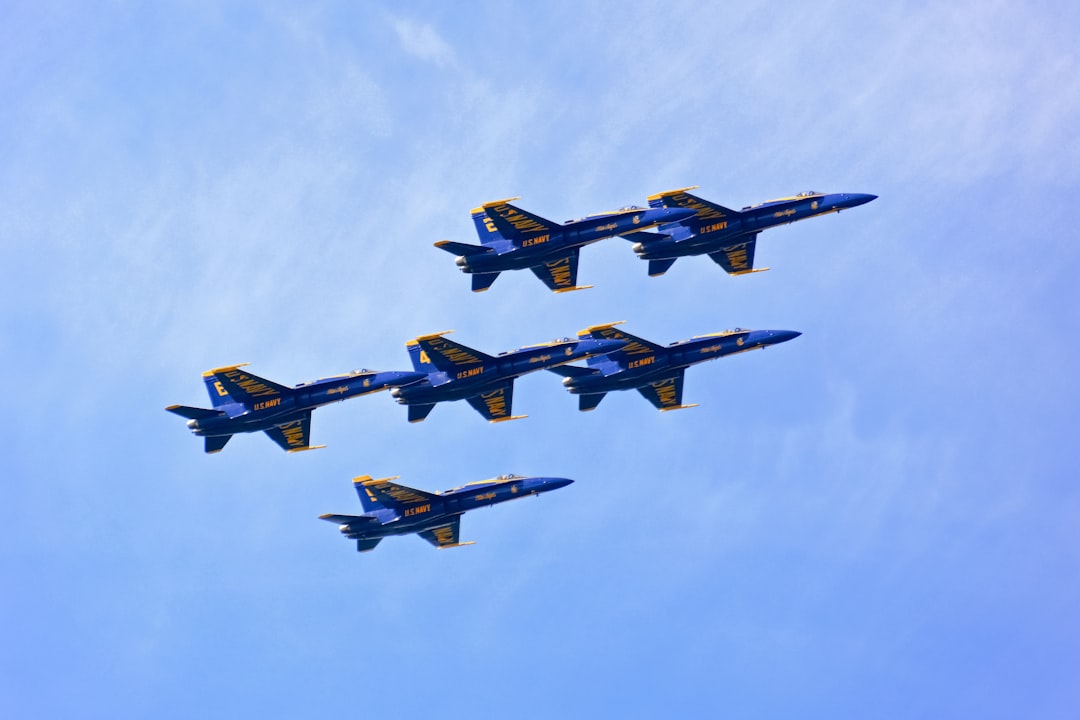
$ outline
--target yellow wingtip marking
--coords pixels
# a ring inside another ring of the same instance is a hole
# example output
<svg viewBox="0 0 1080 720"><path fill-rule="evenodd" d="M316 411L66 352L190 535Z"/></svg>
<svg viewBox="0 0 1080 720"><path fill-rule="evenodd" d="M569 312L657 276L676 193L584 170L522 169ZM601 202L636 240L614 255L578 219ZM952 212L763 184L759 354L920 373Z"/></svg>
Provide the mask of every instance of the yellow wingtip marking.
<svg viewBox="0 0 1080 720"><path fill-rule="evenodd" d="M170 411L177 408L182 406L175 404L173 405L167 406L165 409L168 411Z"/></svg>
<svg viewBox="0 0 1080 720"><path fill-rule="evenodd" d="M362 484L367 485L372 485L381 484L399 479L401 476L393 476L375 479L373 479L369 476L364 476L367 478L362 480Z"/></svg>
<svg viewBox="0 0 1080 720"><path fill-rule="evenodd" d="M452 241L446 240L441 240L434 243L432 244L436 247L442 247L447 244L451 242Z"/></svg>
<svg viewBox="0 0 1080 720"><path fill-rule="evenodd" d="M361 475L363 476L358 476L353 479L353 484L361 484L371 479L371 475Z"/></svg>
<svg viewBox="0 0 1080 720"><path fill-rule="evenodd" d="M322 519L326 519L333 516L333 514L329 513L325 513L327 514L322 514L317 518Z"/></svg>
<svg viewBox="0 0 1080 720"><path fill-rule="evenodd" d="M218 373L226 372L231 370L250 365L249 361L242 363L220 367L212 369L203 373L203 377L208 377Z"/></svg>
<svg viewBox="0 0 1080 720"><path fill-rule="evenodd" d="M453 544L441 545L436 548L440 550L451 548L460 547L476 544L475 541L469 541L467 542L461 542Z"/></svg>
<svg viewBox="0 0 1080 720"><path fill-rule="evenodd" d="M516 416L510 416L499 418L495 418L488 421L491 423L497 423L526 418L528 415L518 415Z"/></svg>
<svg viewBox="0 0 1080 720"><path fill-rule="evenodd" d="M688 187L664 191L647 197L646 200L650 201L662 198L662 197L699 188L701 186L688 186Z"/></svg>
<svg viewBox="0 0 1080 720"><path fill-rule="evenodd" d="M306 451L313 450L321 449L326 447L326 445L318 445L314 446L308 446L297 448L292 448L286 451L289 453L297 453Z"/></svg>
<svg viewBox="0 0 1080 720"><path fill-rule="evenodd" d="M733 276L737 276L767 271L772 268L766 267L765 268L751 269L749 270L737 271L729 274Z"/></svg>
<svg viewBox="0 0 1080 720"><path fill-rule="evenodd" d="M453 333L453 330L447 330L425 335L417 336L414 341L409 341L414 344L418 344L419 342L436 338L440 337L444 335Z"/></svg>
<svg viewBox="0 0 1080 720"><path fill-rule="evenodd" d="M661 408L660 411L665 412L676 410L693 408L694 407L698 407L699 405L695 403L695 404L680 405L676 406Z"/></svg>
<svg viewBox="0 0 1080 720"><path fill-rule="evenodd" d="M614 322L590 326L576 333L580 337L588 336L591 332L613 327L617 325L623 324L627 321L616 321Z"/></svg>
<svg viewBox="0 0 1080 720"><path fill-rule="evenodd" d="M487 209L496 205L513 201L518 200L522 197L520 196L516 196L508 198L486 202L479 208L477 208L477 211L482 211L486 212Z"/></svg>
<svg viewBox="0 0 1080 720"><path fill-rule="evenodd" d="M595 286L589 285L584 286L579 286L564 288L558 288L552 291L555 293L563 293L581 290L593 288Z"/></svg>

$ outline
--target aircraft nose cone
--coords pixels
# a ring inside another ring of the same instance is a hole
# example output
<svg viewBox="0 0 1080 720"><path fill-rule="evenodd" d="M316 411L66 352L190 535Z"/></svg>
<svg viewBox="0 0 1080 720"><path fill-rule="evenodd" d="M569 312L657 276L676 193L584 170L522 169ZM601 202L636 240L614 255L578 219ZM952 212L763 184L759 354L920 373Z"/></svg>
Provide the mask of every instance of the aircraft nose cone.
<svg viewBox="0 0 1080 720"><path fill-rule="evenodd" d="M543 491L548 491L557 489L568 486L574 482L573 480L566 478L542 478L538 484L538 490Z"/></svg>
<svg viewBox="0 0 1080 720"><path fill-rule="evenodd" d="M877 198L878 196L871 194L862 194L857 193L845 195L845 206L850 208L865 204Z"/></svg>
<svg viewBox="0 0 1080 720"><path fill-rule="evenodd" d="M799 337L802 333L797 331L781 330L769 331L769 337L764 344L779 344Z"/></svg>

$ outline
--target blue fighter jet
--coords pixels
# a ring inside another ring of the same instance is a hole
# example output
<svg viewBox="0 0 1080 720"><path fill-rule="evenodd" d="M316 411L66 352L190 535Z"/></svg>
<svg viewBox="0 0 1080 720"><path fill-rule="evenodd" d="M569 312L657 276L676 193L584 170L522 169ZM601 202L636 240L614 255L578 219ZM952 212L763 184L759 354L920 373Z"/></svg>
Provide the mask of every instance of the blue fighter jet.
<svg viewBox="0 0 1080 720"><path fill-rule="evenodd" d="M859 206L874 200L877 196L869 194L826 194L810 191L748 207L735 211L688 193L693 187L659 193L648 198L649 207L693 210L694 216L661 226L655 234L646 232L623 234L624 238L633 242L633 249L640 258L649 261L648 271L650 276L663 275L679 257L707 254L729 274L738 275L769 270L765 268L755 270L753 266L757 236L762 230L800 220Z"/></svg>
<svg viewBox="0 0 1080 720"><path fill-rule="evenodd" d="M385 536L416 533L439 549L474 544L459 541L460 517L466 511L557 489L573 483L569 478L521 477L510 474L489 480L470 483L458 488L435 493L415 489L393 482L396 478L373 479L369 476L358 477L353 481L365 513L359 516L330 514L321 515L320 519L339 524L339 530L348 538L356 540L359 553L373 550Z"/></svg>
<svg viewBox="0 0 1080 720"><path fill-rule="evenodd" d="M521 375L616 350L624 345L625 341L587 338L575 340L565 338L491 356L457 343L444 337L450 330L418 337L406 344L415 370L424 374L422 380L393 388L390 392L399 404L408 405L408 422L423 421L438 402L464 400L491 422L498 422L526 417L511 415L513 381Z"/></svg>
<svg viewBox="0 0 1080 720"><path fill-rule="evenodd" d="M584 289L591 286L576 287L579 250L583 246L611 237L693 217L694 209L657 207L647 208L631 206L562 223L552 222L508 203L515 198L486 203L470 212L481 242L480 246L443 240L435 243L436 247L458 256L455 261L462 271L472 275L472 291L479 292L487 290L501 272L529 268L553 293Z"/></svg>
<svg viewBox="0 0 1080 720"><path fill-rule="evenodd" d="M700 336L662 346L616 329L618 323L589 327L578 335L601 340L621 340L626 343L621 349L587 359L587 367L564 365L549 370L564 377L563 383L571 393L579 395L579 409L586 412L595 409L609 391L636 389L661 412L697 406L682 404L684 370L694 364L787 341L799 336L800 332L777 330L754 331L739 329Z"/></svg>
<svg viewBox="0 0 1080 720"><path fill-rule="evenodd" d="M309 445L311 412L315 408L359 395L376 392L401 383L414 382L426 376L412 372L381 372L362 370L297 385L293 388L286 387L239 369L248 363L210 370L202 375L214 409L208 409L177 405L168 406L166 410L189 419L187 425L196 435L205 437L205 453L220 452L234 433L263 431L288 453L325 447Z"/></svg>

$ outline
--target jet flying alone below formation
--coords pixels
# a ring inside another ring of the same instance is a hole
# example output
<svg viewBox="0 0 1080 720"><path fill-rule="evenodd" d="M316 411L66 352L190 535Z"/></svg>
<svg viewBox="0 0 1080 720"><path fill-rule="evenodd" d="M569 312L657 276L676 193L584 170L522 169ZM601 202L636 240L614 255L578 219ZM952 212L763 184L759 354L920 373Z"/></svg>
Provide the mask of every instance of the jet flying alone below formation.
<svg viewBox="0 0 1080 720"><path fill-rule="evenodd" d="M794 196L770 201L736 211L690 194L693 187L659 193L648 198L649 207L693 210L693 215L675 222L661 225L655 233L643 232L623 234L624 238L633 242L633 249L639 258L649 261L649 276L663 275L678 258L706 254L729 274L738 275L767 270L769 268L753 269L757 236L763 230L816 216L856 207L874 200L877 196L869 194L827 194L811 191Z"/></svg>
<svg viewBox="0 0 1080 720"><path fill-rule="evenodd" d="M799 336L800 332L781 330L754 331L739 329L704 335L662 346L624 332L614 327L622 322L590 327L578 334L596 339L621 340L626 343L621 349L587 359L587 367L564 365L549 370L564 377L563 383L572 394L579 395L579 410L586 411L594 410L608 392L635 389L662 412L696 406L682 404L684 371L691 365L788 341Z"/></svg>
<svg viewBox="0 0 1080 720"><path fill-rule="evenodd" d="M390 371L384 372L361 370L297 385L291 389L242 370L245 364L212 369L202 375L213 407L208 409L177 405L170 406L165 409L188 419L188 427L197 435L205 437L205 453L218 453L235 433L263 431L282 448L290 452L314 449L322 446L309 446L311 413L314 408L356 396L376 392L398 384L417 381L425 377L422 373Z"/></svg>
<svg viewBox="0 0 1080 720"><path fill-rule="evenodd" d="M464 399L490 422L498 422L522 418L511 414L514 379L525 374L615 350L623 346L625 341L587 338L573 340L569 338L529 346L492 356L447 339L447 331L418 337L406 344L415 370L423 375L421 380L393 388L391 393L398 403L407 405L409 422L423 421L437 403Z"/></svg>
<svg viewBox="0 0 1080 720"><path fill-rule="evenodd" d="M529 269L554 293L585 289L576 285L579 252L581 247L611 237L693 217L695 213L693 209L661 207L645 208L631 206L562 223L553 222L509 204L516 197L487 203L470 211L481 242L479 246L445 240L435 243L436 247L457 256L456 263L464 273L472 274L472 291L479 292L487 290L502 271Z"/></svg>
<svg viewBox="0 0 1080 720"><path fill-rule="evenodd" d="M337 524L342 534L356 541L358 552L372 551L384 537L415 533L439 549L472 544L460 542L460 519L462 514L470 510L558 489L573 483L571 479L542 477L521 477L510 474L489 480L470 483L455 489L432 493L395 483L396 478L373 479L369 476L358 477L353 481L365 513L361 515L324 514L319 518Z"/></svg>

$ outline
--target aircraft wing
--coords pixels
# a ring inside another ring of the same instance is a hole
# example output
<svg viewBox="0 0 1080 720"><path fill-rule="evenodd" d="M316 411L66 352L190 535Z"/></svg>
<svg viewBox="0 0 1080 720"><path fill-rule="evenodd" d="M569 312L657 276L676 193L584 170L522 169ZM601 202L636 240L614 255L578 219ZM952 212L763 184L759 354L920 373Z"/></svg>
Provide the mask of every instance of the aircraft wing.
<svg viewBox="0 0 1080 720"><path fill-rule="evenodd" d="M486 203L481 207L501 235L515 245L520 246L524 240L546 232L549 233L561 230L560 225L512 205L508 201L503 200Z"/></svg>
<svg viewBox="0 0 1080 720"><path fill-rule="evenodd" d="M603 325L592 326L578 333L579 337L589 336L595 339L620 340L626 341L627 345L607 355L615 357L645 355L661 352L665 349L660 345L617 329L614 325L623 324L620 322Z"/></svg>
<svg viewBox="0 0 1080 720"><path fill-rule="evenodd" d="M406 486L395 482L393 478L383 478L381 479L370 479L362 481L363 489L378 503L393 508L405 504L421 503L426 502L430 503L439 499L438 495Z"/></svg>
<svg viewBox="0 0 1080 720"><path fill-rule="evenodd" d="M421 351L420 361L429 362L440 371L448 373L452 377L456 377L458 372L482 366L495 360L491 356L448 339L444 337L444 333L416 337L416 342Z"/></svg>
<svg viewBox="0 0 1080 720"><path fill-rule="evenodd" d="M640 394L657 408L662 411L693 407L693 405L685 406L681 404L683 387L684 371L680 370L676 375L637 388Z"/></svg>
<svg viewBox="0 0 1080 720"><path fill-rule="evenodd" d="M572 290L583 289L576 286L576 280L579 256L579 249L576 248L565 257L531 267L530 269L552 292L563 292Z"/></svg>
<svg viewBox="0 0 1080 720"><path fill-rule="evenodd" d="M467 402L490 422L499 422L522 418L526 416L515 416L511 415L513 388L513 382L510 381L493 390L467 398Z"/></svg>
<svg viewBox="0 0 1080 720"><path fill-rule="evenodd" d="M436 547L441 549L463 545L469 545L474 543L463 543L459 542L460 528L460 514L446 525L423 531L418 533L421 537Z"/></svg>
<svg viewBox="0 0 1080 720"><path fill-rule="evenodd" d="M221 396L229 396L233 401L248 404L256 398L269 398L288 394L291 389L284 386L239 369L243 366L238 365L214 369L203 374L210 388L210 379L214 380L213 386Z"/></svg>
<svg viewBox="0 0 1080 720"><path fill-rule="evenodd" d="M753 233L741 243L727 247L715 252L709 253L709 257L718 264L728 273L734 275L749 273L754 271L753 267L756 242L758 233Z"/></svg>
<svg viewBox="0 0 1080 720"><path fill-rule="evenodd" d="M699 222L717 220L727 217L739 216L739 212L688 193L695 186L681 189L662 192L647 198L649 206L655 208L683 208L695 210L698 215L691 219Z"/></svg>
<svg viewBox="0 0 1080 720"><path fill-rule="evenodd" d="M283 449L289 452L295 452L320 448L325 446L309 446L311 411L307 411L300 419L266 430L266 434Z"/></svg>

